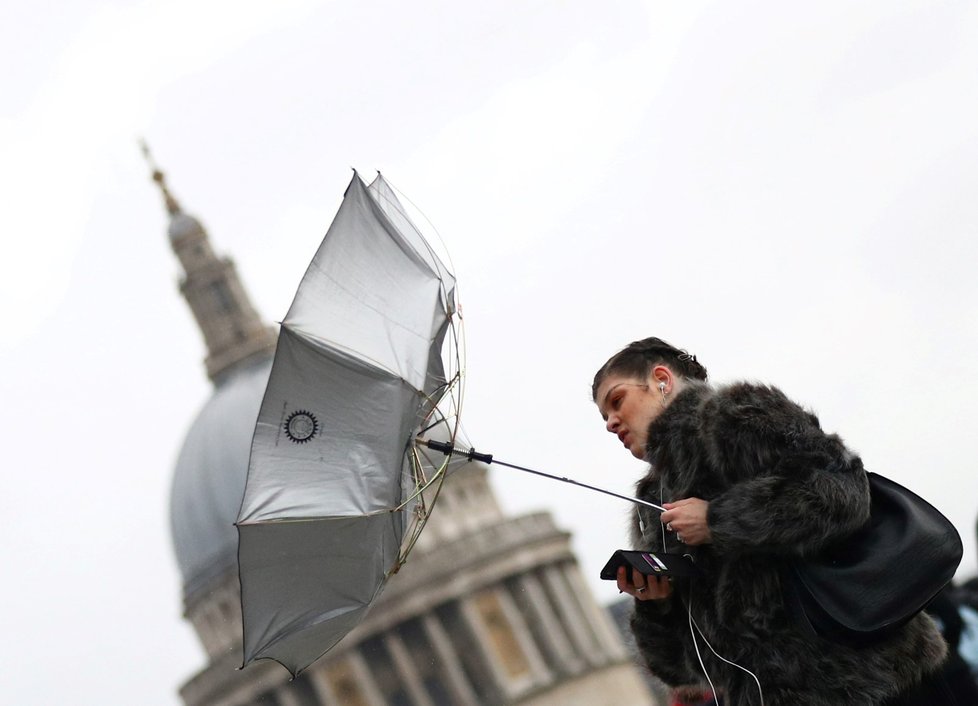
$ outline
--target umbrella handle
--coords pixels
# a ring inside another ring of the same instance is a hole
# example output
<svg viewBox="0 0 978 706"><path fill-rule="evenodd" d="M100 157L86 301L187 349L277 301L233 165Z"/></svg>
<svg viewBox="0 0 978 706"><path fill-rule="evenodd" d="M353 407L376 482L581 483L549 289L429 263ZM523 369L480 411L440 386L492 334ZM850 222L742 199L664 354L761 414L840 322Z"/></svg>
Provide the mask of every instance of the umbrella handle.
<svg viewBox="0 0 978 706"><path fill-rule="evenodd" d="M568 478L554 475L493 459L493 454L477 453L473 447L467 451L455 448L451 443L425 439L417 437L416 442L447 455L466 456L470 461L474 460L483 462L487 464L493 463L537 475L567 483L605 494L640 505L646 506L664 512L665 508L659 505L637 498L616 493L609 490L579 482Z"/></svg>
<svg viewBox="0 0 978 706"><path fill-rule="evenodd" d="M465 456L471 461L479 461L488 464L493 462L493 454L477 453L473 447L466 451L455 448L451 443L432 440L426 440L419 437L418 442L424 444L430 449L444 453L446 455L458 455Z"/></svg>

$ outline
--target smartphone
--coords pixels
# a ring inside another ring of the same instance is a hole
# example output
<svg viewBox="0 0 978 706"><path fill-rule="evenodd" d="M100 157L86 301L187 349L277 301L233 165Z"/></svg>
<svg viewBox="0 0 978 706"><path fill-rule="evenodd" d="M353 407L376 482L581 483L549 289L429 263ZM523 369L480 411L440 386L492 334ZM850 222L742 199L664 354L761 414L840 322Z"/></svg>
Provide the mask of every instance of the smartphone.
<svg viewBox="0 0 978 706"><path fill-rule="evenodd" d="M701 575L701 571L693 562L689 555L658 552L650 552L635 550L616 550L601 571L600 578L604 580L617 580L617 570L622 566L633 568L647 576L683 576L692 577Z"/></svg>

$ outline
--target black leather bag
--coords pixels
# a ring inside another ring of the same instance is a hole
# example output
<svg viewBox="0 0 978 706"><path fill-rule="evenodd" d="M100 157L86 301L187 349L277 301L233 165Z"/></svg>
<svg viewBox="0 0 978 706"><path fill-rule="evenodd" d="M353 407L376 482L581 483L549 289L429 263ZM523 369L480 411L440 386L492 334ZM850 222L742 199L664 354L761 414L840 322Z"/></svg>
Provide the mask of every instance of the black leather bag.
<svg viewBox="0 0 978 706"><path fill-rule="evenodd" d="M868 473L871 496L870 521L859 530L817 556L794 562L786 573L785 590L788 606L802 625L816 634L834 641L858 646L884 638L913 618L952 579L962 557L962 544L959 534L947 518L927 502L906 488L878 474Z"/></svg>

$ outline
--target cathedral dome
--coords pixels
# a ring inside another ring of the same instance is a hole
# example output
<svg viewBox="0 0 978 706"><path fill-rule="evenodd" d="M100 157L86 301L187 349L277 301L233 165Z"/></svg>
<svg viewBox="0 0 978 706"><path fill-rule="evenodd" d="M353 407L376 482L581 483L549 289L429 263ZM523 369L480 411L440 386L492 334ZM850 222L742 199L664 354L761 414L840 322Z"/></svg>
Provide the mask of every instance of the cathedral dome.
<svg viewBox="0 0 978 706"><path fill-rule="evenodd" d="M244 491L253 432L270 371L271 359L265 358L257 362L240 364L231 369L220 379L212 395L191 426L178 457L171 490L170 509L171 529L177 561L183 578L184 596L188 597L227 570L236 566L237 548L237 532L234 526Z"/></svg>

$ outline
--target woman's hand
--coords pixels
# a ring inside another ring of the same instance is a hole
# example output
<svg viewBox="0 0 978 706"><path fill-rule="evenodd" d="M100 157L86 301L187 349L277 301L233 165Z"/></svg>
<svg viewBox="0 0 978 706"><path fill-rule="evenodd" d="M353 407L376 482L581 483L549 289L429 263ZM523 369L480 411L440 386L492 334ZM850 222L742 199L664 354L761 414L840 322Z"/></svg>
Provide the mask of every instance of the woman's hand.
<svg viewBox="0 0 978 706"><path fill-rule="evenodd" d="M664 599L671 594L672 586L668 579L664 577L645 576L635 569L631 569L631 580L629 580L628 571L625 566L620 566L617 573L617 583L620 591L628 594L641 601Z"/></svg>
<svg viewBox="0 0 978 706"><path fill-rule="evenodd" d="M710 543L712 539L711 534L707 521L708 502L698 498L688 498L672 503L663 503L666 511L661 514L660 519L666 526L667 530L675 532L678 540L692 546Z"/></svg>

